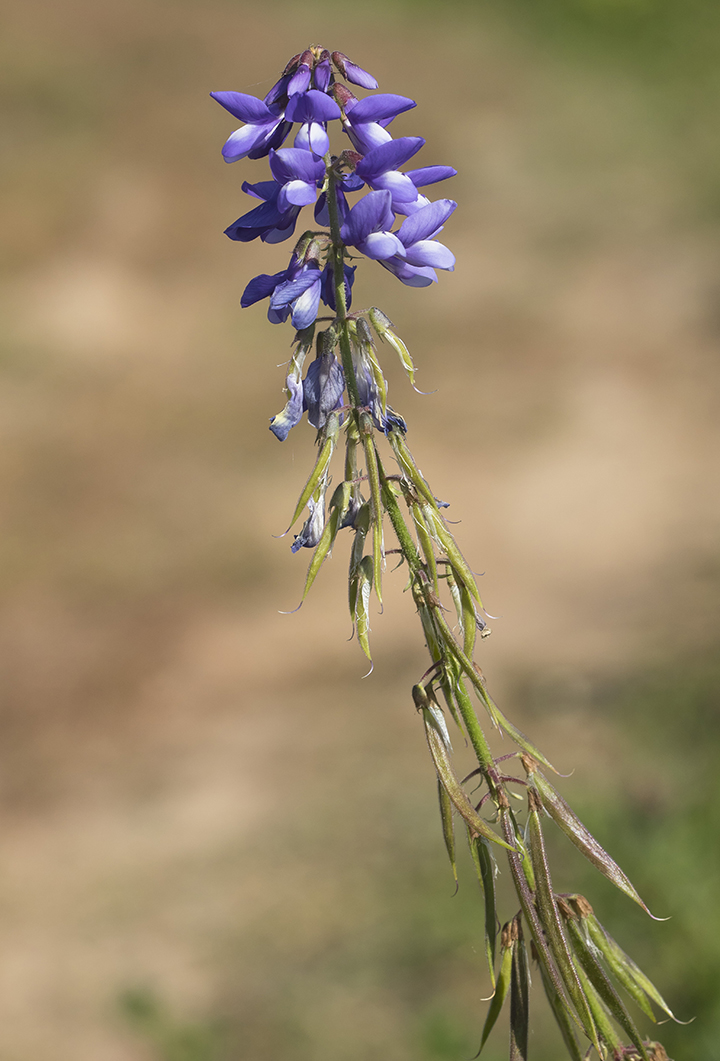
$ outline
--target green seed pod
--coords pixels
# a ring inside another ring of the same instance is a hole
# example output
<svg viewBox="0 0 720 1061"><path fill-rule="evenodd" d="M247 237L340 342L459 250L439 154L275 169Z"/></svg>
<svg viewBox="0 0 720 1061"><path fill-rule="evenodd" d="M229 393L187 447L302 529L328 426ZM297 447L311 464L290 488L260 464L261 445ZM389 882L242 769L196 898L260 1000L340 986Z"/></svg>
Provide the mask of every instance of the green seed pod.
<svg viewBox="0 0 720 1061"><path fill-rule="evenodd" d="M308 568L301 604L304 601L325 559L331 552L338 530L341 513L347 507L350 491L350 484L344 483L339 485L334 494L330 504L330 513Z"/></svg>
<svg viewBox="0 0 720 1061"><path fill-rule="evenodd" d="M512 957L511 980L510 1029L510 1044L509 1061L527 1061L528 1055L529 1011L529 995L528 991L529 977L527 954L519 918L515 919L517 924L517 938Z"/></svg>
<svg viewBox="0 0 720 1061"><path fill-rule="evenodd" d="M445 788L438 777L438 795L441 817L443 836L457 891L458 883L458 877L455 850L455 840L452 804Z"/></svg>
<svg viewBox="0 0 720 1061"><path fill-rule="evenodd" d="M596 1029L586 996L583 990L561 922L553 891L539 816L541 804L536 792L531 788L528 792L528 805L527 840L536 882L535 903L547 939L548 945L567 991L572 1001L585 1033L602 1057Z"/></svg>
<svg viewBox="0 0 720 1061"><path fill-rule="evenodd" d="M423 519L421 507L416 504L412 504L410 509L413 519L419 545L426 562L428 573L434 589L437 594L439 591L437 567L432 542L424 519Z"/></svg>
<svg viewBox="0 0 720 1061"><path fill-rule="evenodd" d="M586 1055L580 1050L575 1033L575 1022L571 1017L565 1004L558 994L541 961L539 965L544 990L569 1055L572 1061L587 1061Z"/></svg>
<svg viewBox="0 0 720 1061"><path fill-rule="evenodd" d="M382 529L382 521L383 513L377 455L372 432L372 420L366 413L362 413L360 419L361 435L364 447L371 498L373 533L373 553L374 589L379 602L382 606L382 571L384 560Z"/></svg>

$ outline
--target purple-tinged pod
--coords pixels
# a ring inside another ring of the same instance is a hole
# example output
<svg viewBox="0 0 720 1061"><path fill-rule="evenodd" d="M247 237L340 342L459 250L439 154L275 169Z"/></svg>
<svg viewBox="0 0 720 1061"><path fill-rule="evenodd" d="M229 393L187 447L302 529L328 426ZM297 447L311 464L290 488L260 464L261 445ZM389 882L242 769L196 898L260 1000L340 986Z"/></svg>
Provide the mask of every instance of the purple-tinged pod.
<svg viewBox="0 0 720 1061"><path fill-rule="evenodd" d="M368 413L362 412L360 416L360 429L365 455L367 476L370 489L373 538L373 567L374 575L373 579L375 594L382 607L382 573L384 561L383 536L383 511L377 454L372 431L372 421Z"/></svg>
<svg viewBox="0 0 720 1061"><path fill-rule="evenodd" d="M560 918L554 895L540 822L539 813L542 806L534 789L528 789L528 814L526 837L536 883L535 902L550 950L584 1031L597 1050L599 1055L603 1056L591 1010L580 980Z"/></svg>
<svg viewBox="0 0 720 1061"><path fill-rule="evenodd" d="M571 1061L587 1061L587 1055L580 1050L576 1036L576 1024L565 1004L557 992L542 963L539 965L544 991L552 1012L562 1036L566 1048Z"/></svg>
<svg viewBox="0 0 720 1061"><path fill-rule="evenodd" d="M455 845L455 837L453 817L453 807L446 790L438 777L437 783L439 804L444 842L450 863L457 891L458 885L458 878Z"/></svg>
<svg viewBox="0 0 720 1061"><path fill-rule="evenodd" d="M471 854L481 888L484 896L485 950L493 990L497 989L495 974L495 960L498 919L496 909L496 898L495 877L496 867L492 853L486 841L480 837L473 838L469 830L468 837Z"/></svg>
<svg viewBox="0 0 720 1061"><path fill-rule="evenodd" d="M520 919L516 917L517 929L517 939L513 950L511 966L510 1033L510 1042L509 1061L528 1061L529 1015L529 973L527 953L522 933Z"/></svg>
<svg viewBox="0 0 720 1061"><path fill-rule="evenodd" d="M526 922L529 927L539 963L558 997L559 1004L563 1006L581 1031L582 1026L574 1011L565 986L547 942L545 934L545 926L540 920L535 905L535 897L528 884L520 856L514 850L507 856L514 884ZM513 815L507 806L500 809L500 818L505 838L517 848L520 842Z"/></svg>
<svg viewBox="0 0 720 1061"><path fill-rule="evenodd" d="M479 1057L497 1021L510 990L512 975L512 965L514 952L517 941L517 931L519 927L519 920L517 916L513 921L505 924L501 932L501 949L500 968L497 981L494 985L494 993L490 1002L484 1025L479 1049L475 1057Z"/></svg>
<svg viewBox="0 0 720 1061"><path fill-rule="evenodd" d="M620 1035L614 1025L606 1008L582 966L578 966L577 970L580 983L596 1028L597 1037L604 1051L599 1055L606 1058L611 1050L613 1057L627 1058ZM648 1061L646 1054L638 1055L633 1053L636 1061Z"/></svg>
<svg viewBox="0 0 720 1061"><path fill-rule="evenodd" d="M603 875L647 912L651 913L626 875L596 840L557 791L537 768L532 756L521 756L527 774L532 786L537 790L542 807L563 832L582 853Z"/></svg>

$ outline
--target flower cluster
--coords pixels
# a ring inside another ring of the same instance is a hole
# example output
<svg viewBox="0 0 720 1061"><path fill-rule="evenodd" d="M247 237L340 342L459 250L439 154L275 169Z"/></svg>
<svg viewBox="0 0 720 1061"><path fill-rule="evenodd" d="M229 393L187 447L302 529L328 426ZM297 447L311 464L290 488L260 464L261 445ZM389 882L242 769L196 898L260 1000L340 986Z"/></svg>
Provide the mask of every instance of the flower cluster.
<svg viewBox="0 0 720 1061"><path fill-rule="evenodd" d="M435 269L453 270L455 257L435 239L456 205L448 199L433 204L418 190L456 174L449 166L430 166L402 172L400 168L426 143L421 137L392 138L387 128L397 115L417 105L405 96L379 93L359 99L337 76L365 89L377 89L377 80L342 54L314 46L293 57L264 100L236 91L213 92L211 96L245 125L230 135L222 150L226 162L268 156L272 179L252 184L243 182L243 191L261 202L225 230L230 239L246 242L259 238L266 243L281 242L293 236L301 208L314 205L314 219L319 226L329 226L331 209L336 208L341 222L343 243L385 266L405 284L424 287L437 280ZM290 317L295 328L302 329L314 321L321 301L335 310L326 272L323 278L322 241L306 241L302 254L295 250L287 270L274 276L261 275L250 282L243 296L243 306L270 296L269 320L276 323ZM329 123L339 121L352 146L337 156L330 155ZM335 167L335 204L328 204L328 169ZM347 195L367 189L366 196L350 208ZM293 147L282 147L297 123ZM396 218L404 218L397 232L392 231Z"/></svg>

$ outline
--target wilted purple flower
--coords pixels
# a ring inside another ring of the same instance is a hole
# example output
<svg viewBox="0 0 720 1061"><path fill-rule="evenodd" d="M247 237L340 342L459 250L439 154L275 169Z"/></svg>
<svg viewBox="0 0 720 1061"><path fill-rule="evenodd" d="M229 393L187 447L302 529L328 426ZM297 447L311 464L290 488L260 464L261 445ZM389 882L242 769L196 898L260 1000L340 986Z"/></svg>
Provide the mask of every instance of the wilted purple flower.
<svg viewBox="0 0 720 1061"><path fill-rule="evenodd" d="M320 497L316 500L312 497L308 499L307 504L310 514L302 528L300 534L296 536L290 550L294 553L303 547L314 548L319 542L322 535L325 523L325 484L320 491Z"/></svg>
<svg viewBox="0 0 720 1061"><path fill-rule="evenodd" d="M310 424L319 429L325 425L329 413L342 407L342 398L345 386L345 380L342 368L333 353L322 353L310 365L303 383L304 407L307 411Z"/></svg>
<svg viewBox="0 0 720 1061"><path fill-rule="evenodd" d="M341 229L341 237L347 246L354 246L368 257L375 260L381 260L396 256L405 257L405 246L397 236L390 231L395 220L392 208L392 197L388 190L370 192L352 207Z"/></svg>
<svg viewBox="0 0 720 1061"><path fill-rule="evenodd" d="M334 283L334 271L329 261L322 271L321 280L321 293L322 301L330 308L336 312L335 288ZM352 299L352 288L355 276L356 266L350 266L344 263L344 279L346 310L350 310Z"/></svg>
<svg viewBox="0 0 720 1061"><path fill-rule="evenodd" d="M288 400L283 410L272 418L269 427L272 433L281 441L285 441L290 431L301 419L303 412L303 390L302 383L292 375L288 375L286 379L286 385L289 395Z"/></svg>

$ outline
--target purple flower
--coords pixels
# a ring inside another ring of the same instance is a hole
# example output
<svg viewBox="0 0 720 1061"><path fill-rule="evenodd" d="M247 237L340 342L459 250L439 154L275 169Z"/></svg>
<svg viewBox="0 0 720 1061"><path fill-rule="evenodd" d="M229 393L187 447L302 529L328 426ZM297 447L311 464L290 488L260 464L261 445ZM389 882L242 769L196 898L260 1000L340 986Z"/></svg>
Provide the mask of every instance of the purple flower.
<svg viewBox="0 0 720 1061"><path fill-rule="evenodd" d="M341 229L341 237L347 246L354 246L368 257L375 260L383 260L394 256L405 257L405 246L397 236L390 231L395 220L392 208L392 198L389 190L370 192L352 207Z"/></svg>
<svg viewBox="0 0 720 1061"><path fill-rule="evenodd" d="M321 293L322 301L330 308L336 312L336 305L334 283L334 272L330 263L328 262L322 272L321 281ZM344 278L346 309L350 310L352 287L354 282L355 266L351 267L346 264L344 266Z"/></svg>
<svg viewBox="0 0 720 1061"><path fill-rule="evenodd" d="M455 209L457 204L451 200L440 200L422 207L406 218L396 235L403 244L404 251L403 255L382 260L381 264L407 285L419 287L427 286L438 279L434 270L438 268L453 272L455 261L453 254L442 244L433 238L441 231L444 223Z"/></svg>
<svg viewBox="0 0 720 1061"><path fill-rule="evenodd" d="M282 242L293 234L296 222L301 206L289 205L284 209L279 209L278 200L283 186L274 180L251 185L244 181L242 188L246 193L262 200L262 204L241 217L224 231L230 239L242 242L248 242L260 237L263 242L274 243Z"/></svg>
<svg viewBox="0 0 720 1061"><path fill-rule="evenodd" d="M332 98L321 91L311 89L291 97L286 110L286 120L301 123L301 127L296 136L295 143L296 148L310 150L322 156L328 153L329 141L326 130L326 123L331 120L339 119L341 115L339 106Z"/></svg>
<svg viewBox="0 0 720 1061"><path fill-rule="evenodd" d="M358 100L347 90L341 93L336 88L336 93L343 103L345 114L343 126L355 148L364 155L392 139L385 127L397 115L416 106L415 101L403 96L391 94L379 94Z"/></svg>
<svg viewBox="0 0 720 1061"><path fill-rule="evenodd" d="M221 150L226 162L233 162L248 156L258 158L268 153L270 149L279 147L285 139L291 128L291 122L285 120L283 111L275 105L271 106L253 96L231 91L211 92L212 97L237 118L246 123L243 127L232 133Z"/></svg>
<svg viewBox="0 0 720 1061"><path fill-rule="evenodd" d="M298 330L304 329L315 321L320 302L322 283L322 274L316 263L312 262L303 267L296 276L287 279L276 286L270 297L270 305L267 318L273 323L284 323L290 315L293 326Z"/></svg>
<svg viewBox="0 0 720 1061"><path fill-rule="evenodd" d="M314 203L317 196L317 183L325 176L325 166L321 159L314 158L310 152L294 148L287 148L277 151L271 151L269 157L270 166L273 176L280 186L276 201L278 211L283 214L295 207L300 207Z"/></svg>

